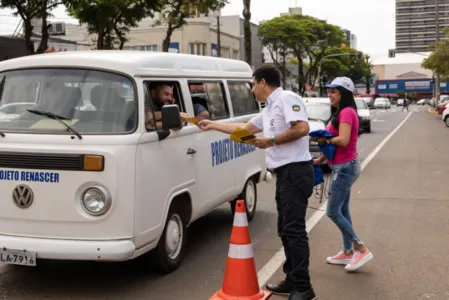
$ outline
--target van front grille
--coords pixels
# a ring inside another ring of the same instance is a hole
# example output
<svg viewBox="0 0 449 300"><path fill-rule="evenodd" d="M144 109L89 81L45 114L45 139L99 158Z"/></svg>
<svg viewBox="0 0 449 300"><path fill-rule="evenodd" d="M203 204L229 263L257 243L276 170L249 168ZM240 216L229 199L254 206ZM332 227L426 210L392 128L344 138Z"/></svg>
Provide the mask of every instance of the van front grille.
<svg viewBox="0 0 449 300"><path fill-rule="evenodd" d="M73 171L83 171L83 166L84 155L80 154L71 154L37 153L13 152L0 152L0 168L31 169L60 170Z"/></svg>

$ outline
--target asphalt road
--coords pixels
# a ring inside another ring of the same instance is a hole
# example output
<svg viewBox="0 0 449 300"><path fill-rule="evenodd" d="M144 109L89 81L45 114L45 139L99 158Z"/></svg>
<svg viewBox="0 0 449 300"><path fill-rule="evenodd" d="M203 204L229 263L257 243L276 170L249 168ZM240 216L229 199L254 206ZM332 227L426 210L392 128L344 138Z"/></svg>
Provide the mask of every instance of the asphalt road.
<svg viewBox="0 0 449 300"><path fill-rule="evenodd" d="M340 243L337 229L324 217L310 233L312 252L311 270L314 287L321 299L421 299L416 295L443 295L449 272L448 259L437 254L445 254L443 247L437 244L448 237L449 228L446 216L448 209L447 183L440 157L436 153L448 152L449 144L447 136L449 131L436 116L425 114L425 108L410 106L411 110L418 109L370 163L355 186L353 210L357 229L375 255L374 260L358 275L347 275L340 269L325 264L325 257L338 250ZM221 287L233 221L229 206L225 205L194 223L188 230L188 245L185 260L180 269L171 274L162 276L150 270L142 269L138 261L122 263L95 263L47 262L36 268L8 266L0 266L0 298L17 300L52 299L56 300L75 299L83 300L100 299L145 299L168 300L175 299L194 300L207 299ZM281 247L276 230L276 214L273 182L258 185L259 198L257 215L250 225L257 271L261 269ZM363 161L379 144L409 114L394 107L389 110L372 110L372 132L361 136L358 148ZM310 200L309 218L322 204L313 195ZM277 281L283 276L278 271L271 279ZM422 268L435 271L431 273L421 273ZM437 138L438 143L431 143L432 138ZM273 295L272 299L284 299ZM419 143L416 136L423 138ZM445 134L446 140L439 137ZM431 299L449 299L435 297Z"/></svg>

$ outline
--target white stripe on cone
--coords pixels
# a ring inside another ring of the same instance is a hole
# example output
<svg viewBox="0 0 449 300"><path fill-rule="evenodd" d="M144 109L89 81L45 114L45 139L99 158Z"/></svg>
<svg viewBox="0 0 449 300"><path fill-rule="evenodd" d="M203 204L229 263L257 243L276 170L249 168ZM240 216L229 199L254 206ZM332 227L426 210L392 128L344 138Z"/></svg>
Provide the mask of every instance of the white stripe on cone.
<svg viewBox="0 0 449 300"><path fill-rule="evenodd" d="M234 219L233 226L242 227L247 227L248 225L247 217L246 213L236 212L234 216Z"/></svg>
<svg viewBox="0 0 449 300"><path fill-rule="evenodd" d="M240 245L230 244L228 255L229 258L238 259L246 259L253 258L254 256L253 249L251 244L244 245Z"/></svg>

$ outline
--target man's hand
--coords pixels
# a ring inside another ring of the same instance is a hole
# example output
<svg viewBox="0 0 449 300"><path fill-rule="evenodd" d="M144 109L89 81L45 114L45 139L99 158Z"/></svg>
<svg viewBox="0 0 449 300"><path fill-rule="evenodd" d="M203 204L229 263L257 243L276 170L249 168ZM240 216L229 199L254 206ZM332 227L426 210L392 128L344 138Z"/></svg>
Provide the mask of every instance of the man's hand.
<svg viewBox="0 0 449 300"><path fill-rule="evenodd" d="M313 160L313 165L319 165L323 162L325 158L323 154L321 154L319 158Z"/></svg>
<svg viewBox="0 0 449 300"><path fill-rule="evenodd" d="M199 121L198 126L200 129L204 131L213 130L213 126L214 122L208 119L204 119L204 120Z"/></svg>
<svg viewBox="0 0 449 300"><path fill-rule="evenodd" d="M273 146L269 137L259 137L255 138L248 141L255 146L260 149L266 149Z"/></svg>
<svg viewBox="0 0 449 300"><path fill-rule="evenodd" d="M184 112L180 112L180 115L182 119L185 119L190 118L189 114L188 114Z"/></svg>
<svg viewBox="0 0 449 300"><path fill-rule="evenodd" d="M323 145L328 143L328 139L323 137L317 139L318 144Z"/></svg>

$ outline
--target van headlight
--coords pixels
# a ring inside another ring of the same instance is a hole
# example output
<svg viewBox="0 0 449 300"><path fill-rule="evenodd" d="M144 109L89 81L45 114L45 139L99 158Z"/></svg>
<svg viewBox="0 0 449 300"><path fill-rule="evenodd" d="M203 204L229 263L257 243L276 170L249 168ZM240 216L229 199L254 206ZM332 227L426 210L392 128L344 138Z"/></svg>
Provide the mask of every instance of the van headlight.
<svg viewBox="0 0 449 300"><path fill-rule="evenodd" d="M90 187L82 194L81 201L83 207L86 212L94 216L100 216L104 214L108 211L111 206L112 202L112 198L110 194L106 188L99 186L93 186L95 187Z"/></svg>

